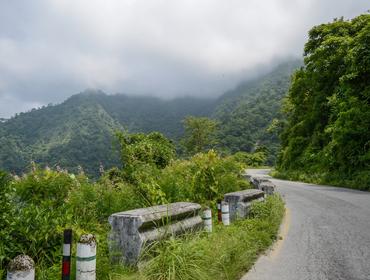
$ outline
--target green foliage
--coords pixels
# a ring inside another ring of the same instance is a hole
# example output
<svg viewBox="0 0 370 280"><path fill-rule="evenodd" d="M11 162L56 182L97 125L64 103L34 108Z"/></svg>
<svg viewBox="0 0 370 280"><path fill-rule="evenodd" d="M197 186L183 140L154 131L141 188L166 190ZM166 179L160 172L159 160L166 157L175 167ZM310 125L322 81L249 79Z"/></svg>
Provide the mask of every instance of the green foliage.
<svg viewBox="0 0 370 280"><path fill-rule="evenodd" d="M109 226L106 218L113 213L144 206L131 185L124 182L114 171L108 172L96 183L92 184L83 174L77 175L70 174L65 171L55 171L48 169L40 169L34 166L33 170L22 177L9 180L5 173L0 173L1 191L0 241L0 270L4 270L9 260L19 254L24 253L29 255L36 261L38 279L53 279L60 278L60 253L62 241L62 233L64 228L73 228L75 239L83 233L89 232L95 234L98 240L98 279L107 279L112 268L109 262L108 244L107 237Z"/></svg>
<svg viewBox="0 0 370 280"><path fill-rule="evenodd" d="M17 249L17 244L13 243L11 239L11 235L13 231L14 223L15 208L12 202L12 198L14 194L14 190L11 185L11 177L6 173L0 170L0 241L0 272L4 263L9 260L13 251Z"/></svg>
<svg viewBox="0 0 370 280"><path fill-rule="evenodd" d="M48 166L55 168L59 165L70 172L78 172L77 167L82 166L87 175L96 179L100 176L99 168L101 163L108 169L119 164L119 157L115 150L114 141L114 131L126 129L131 133L159 131L177 143L184 134L183 120L186 116L203 117L211 117L219 123L216 138L208 137L205 144L193 146L200 141L189 141L191 154L213 147L217 138L217 148L230 153L240 151L253 152L257 145L269 146L268 164L273 164L279 141L277 134L279 132L282 116L279 111L281 101L287 90L289 82L289 76L299 63L295 62L280 66L275 70L261 78L243 83L234 90L228 92L216 99L204 99L187 97L167 100L151 97L138 97L122 95L107 95L100 91L89 90L71 97L61 104L51 105L19 114L4 122L0 122L0 168L19 175L27 170L29 163L33 160L43 167Z"/></svg>
<svg viewBox="0 0 370 280"><path fill-rule="evenodd" d="M163 170L158 180L158 183L165 194L166 198L169 202L184 201L188 201L197 202L203 204L210 205L225 193L239 190L249 188L249 184L240 176L245 166L231 157L220 157L215 151L211 150L206 153L200 153L187 160L180 160L174 161L167 167Z"/></svg>
<svg viewBox="0 0 370 280"><path fill-rule="evenodd" d="M183 134L182 120L186 115L207 116L212 111L214 100L210 99L190 98L180 98L172 100L163 100L152 97L131 97L123 95L107 95L99 91L90 90L73 96L61 104L34 109L26 113L21 113L4 122L0 122L0 168L19 175L27 170L29 164L32 160L43 166L49 166L54 168L58 165L70 172L77 172L77 166L81 166L90 177L98 178L100 174L99 170L100 162L108 169L119 164L119 157L114 148L114 132L125 128L132 132L144 132L159 131L176 140Z"/></svg>
<svg viewBox="0 0 370 280"><path fill-rule="evenodd" d="M214 148L217 143L216 135L217 129L217 121L204 117L198 117L188 116L183 120L185 131L184 136L181 142L185 150L186 154L193 155L197 153L206 151L212 148Z"/></svg>
<svg viewBox="0 0 370 280"><path fill-rule="evenodd" d="M122 174L125 179L136 186L136 191L144 200L149 205L161 204L166 202L165 194L162 192L155 179L160 174L160 170L166 167L175 156L175 149L173 144L160 133L154 132L147 134L140 133L132 134L117 132L117 136L121 147L121 158L124 166Z"/></svg>
<svg viewBox="0 0 370 280"><path fill-rule="evenodd" d="M275 233L267 222L276 212L275 208L268 212L272 204L263 209L267 216L260 216L249 224L233 226L228 229L218 228L215 234L209 236L202 234L183 239L173 239L152 247L148 254L154 258L145 263L141 271L111 265L109 259L108 241L107 237L110 229L107 218L113 213L158 204L179 201L192 201L215 207L215 200L227 192L248 188L249 184L240 175L245 166L233 156L222 157L212 150L205 153L199 153L186 160L174 160L174 148L172 143L159 133L141 134L127 134L119 134L119 141L122 146L122 156L125 163L123 169L114 168L107 171L95 183L91 183L81 170L80 174L75 175L61 169L55 171L48 168L42 169L32 163L31 171L20 178L16 176L12 178L5 173L0 173L0 209L2 210L0 218L0 277L4 277L5 268L10 259L21 253L29 254L36 262L37 278L44 280L60 278L60 259L63 228L73 228L75 242L82 233L94 233L98 243L97 268L97 279L177 279L181 277L185 279L213 279L217 274L222 278L235 278L256 258L257 252L271 243ZM220 273L215 265L211 274L204 269L206 263L216 257L230 268ZM223 255L217 255L209 244L218 243L218 249ZM76 268L72 267L72 278ZM243 240L243 247L238 247ZM244 254L247 247L249 254Z"/></svg>
<svg viewBox="0 0 370 280"><path fill-rule="evenodd" d="M370 42L370 15L363 15L348 21L341 19L312 28L309 33L309 39L305 46L305 66L295 73L285 106L288 119L282 134L282 149L279 159L278 167L280 171L291 174L295 171L320 177L328 183L346 183L355 188L369 189L370 181L370 147L369 142L370 120L370 107L369 103L370 91L370 53L368 49Z"/></svg>
<svg viewBox="0 0 370 280"><path fill-rule="evenodd" d="M142 133L130 134L121 132L117 132L117 137L120 143L121 159L124 166L124 170L135 168L138 165L153 165L158 168L163 168L168 165L170 161L174 158L175 154L175 149L171 141L170 141L159 132L154 132L147 134Z"/></svg>
<svg viewBox="0 0 370 280"><path fill-rule="evenodd" d="M281 111L281 104L288 91L291 73L301 65L301 61L292 61L279 66L271 72L254 80L243 83L233 90L226 93L219 98L216 108L212 116L219 121L219 129L218 133L219 147L227 152L234 153L240 151L253 153L258 146L265 146L269 148L267 164L273 165L279 148L279 139L278 134L281 129L281 123L284 117Z"/></svg>
<svg viewBox="0 0 370 280"><path fill-rule="evenodd" d="M267 155L265 151L259 151L254 153L238 152L233 155L233 156L236 160L250 167L257 167L262 166L266 163Z"/></svg>

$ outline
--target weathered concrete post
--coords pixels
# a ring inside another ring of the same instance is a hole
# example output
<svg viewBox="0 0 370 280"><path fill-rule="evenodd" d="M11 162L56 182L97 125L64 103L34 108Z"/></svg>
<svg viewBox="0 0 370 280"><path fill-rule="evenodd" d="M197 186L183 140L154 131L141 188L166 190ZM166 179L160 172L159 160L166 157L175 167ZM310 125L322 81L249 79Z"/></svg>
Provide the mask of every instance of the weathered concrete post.
<svg viewBox="0 0 370 280"><path fill-rule="evenodd" d="M222 221L225 226L226 226L230 225L230 221L229 208L229 203L225 201L222 201L221 205L222 217Z"/></svg>
<svg viewBox="0 0 370 280"><path fill-rule="evenodd" d="M264 192L260 190L252 189L249 189L245 190L236 192L228 193L224 195L225 201L227 201L230 206L230 217L231 221L233 221L238 218L245 218L248 214L250 206L252 201L260 201L264 199Z"/></svg>
<svg viewBox="0 0 370 280"><path fill-rule="evenodd" d="M125 263L127 265L136 265L139 260L142 250L146 246L158 240L171 236L175 236L187 232L202 230L204 226L200 213L201 207L199 204L187 202L178 202L169 204L137 209L113 214L108 218L112 228L110 235L110 254L113 262Z"/></svg>
<svg viewBox="0 0 370 280"><path fill-rule="evenodd" d="M81 236L79 241L77 245L76 268L76 280L96 280L96 240L94 235L90 234L85 234Z"/></svg>
<svg viewBox="0 0 370 280"><path fill-rule="evenodd" d="M35 265L33 259L26 255L19 255L13 259L9 264L7 272L7 280L34 280L35 278Z"/></svg>
<svg viewBox="0 0 370 280"><path fill-rule="evenodd" d="M270 195L274 194L275 190L275 185L270 181L264 181L259 184L259 189L265 192L266 195Z"/></svg>
<svg viewBox="0 0 370 280"><path fill-rule="evenodd" d="M203 212L202 218L204 222L204 227L207 232L212 232L212 213L210 208L205 208Z"/></svg>

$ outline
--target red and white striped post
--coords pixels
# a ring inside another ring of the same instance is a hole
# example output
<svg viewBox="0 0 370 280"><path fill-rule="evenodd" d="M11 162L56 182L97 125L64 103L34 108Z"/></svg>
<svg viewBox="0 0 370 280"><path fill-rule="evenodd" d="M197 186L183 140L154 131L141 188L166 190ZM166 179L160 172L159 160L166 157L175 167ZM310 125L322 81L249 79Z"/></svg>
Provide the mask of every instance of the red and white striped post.
<svg viewBox="0 0 370 280"><path fill-rule="evenodd" d="M72 230L70 229L65 229L64 232L63 252L62 267L62 280L70 280L71 263L71 259L72 239Z"/></svg>
<svg viewBox="0 0 370 280"><path fill-rule="evenodd" d="M218 223L222 223L222 217L221 204L221 200L219 200L221 199L217 200L217 204L218 218Z"/></svg>

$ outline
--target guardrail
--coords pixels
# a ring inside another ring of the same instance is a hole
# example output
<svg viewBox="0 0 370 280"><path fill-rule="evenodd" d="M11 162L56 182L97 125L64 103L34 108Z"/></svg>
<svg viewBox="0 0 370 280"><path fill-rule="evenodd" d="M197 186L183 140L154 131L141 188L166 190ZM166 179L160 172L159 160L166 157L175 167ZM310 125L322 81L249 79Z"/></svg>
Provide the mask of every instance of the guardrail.
<svg viewBox="0 0 370 280"><path fill-rule="evenodd" d="M122 262L128 265L135 265L139 259L140 254L144 246L149 244L154 241L173 235L178 235L188 231L197 231L203 229L203 221L200 215L201 205L187 202L178 202L170 204L137 209L129 211L112 214L109 218L109 222L112 228L110 236L110 249L113 262Z"/></svg>
<svg viewBox="0 0 370 280"><path fill-rule="evenodd" d="M252 176L248 174L244 174L243 176L250 181L250 182L255 188L263 191L268 195L272 195L275 191L276 187L269 179L269 178L261 176Z"/></svg>
<svg viewBox="0 0 370 280"><path fill-rule="evenodd" d="M263 201L265 193L261 190L253 189L250 189L246 190L235 192L225 194L224 197L225 201L229 204L230 212L230 217L231 221L233 221L239 218L244 218L248 216L249 211L252 201Z"/></svg>

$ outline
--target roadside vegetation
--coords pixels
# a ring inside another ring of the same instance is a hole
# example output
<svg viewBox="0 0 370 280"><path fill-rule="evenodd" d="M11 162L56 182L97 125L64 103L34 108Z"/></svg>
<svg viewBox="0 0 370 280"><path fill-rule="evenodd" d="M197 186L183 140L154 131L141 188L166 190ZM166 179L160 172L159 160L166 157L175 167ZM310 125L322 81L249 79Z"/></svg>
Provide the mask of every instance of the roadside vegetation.
<svg viewBox="0 0 370 280"><path fill-rule="evenodd" d="M281 144L282 148L279 156L276 175L281 178L295 179L317 183L330 184L349 187L362 190L370 190L370 62L370 14L365 14L350 20L338 19L331 23L316 26L309 31L309 39L305 46L304 53L304 66L295 72L284 108L287 118L281 137Z"/></svg>
<svg viewBox="0 0 370 280"><path fill-rule="evenodd" d="M101 166L101 177L96 181L89 180L80 166L78 173L74 174L58 167L54 170L31 164L29 172L20 177L2 172L0 176L0 280L5 278L7 262L21 253L31 256L35 260L37 267L37 279L59 279L61 271L61 256L62 234L65 228L73 228L75 245L79 236L84 233L95 233L98 242L97 259L97 279L237 279L253 262L261 252L269 246L276 237L277 230L283 213L283 204L278 196L269 198L266 203L256 204L253 208L251 219L238 222L229 227L217 226L212 234L199 233L162 241L144 253L149 257L136 269L112 265L109 260L109 254L107 237L110 229L107 218L113 213L143 207L179 201L190 201L215 208L217 199L222 198L224 193L250 188L249 184L241 175L246 166L263 164L267 156L262 150L252 154L240 152L234 155L222 155L211 147L216 143L209 141L214 129L202 129L202 140L198 142L199 125L210 125L211 120L192 118L190 122L185 122L187 130L184 140L187 152L187 158L177 158L174 144L160 133L156 132L146 134L142 133L130 134L126 132L117 132L116 137L119 144L123 168L112 168L106 171Z"/></svg>

